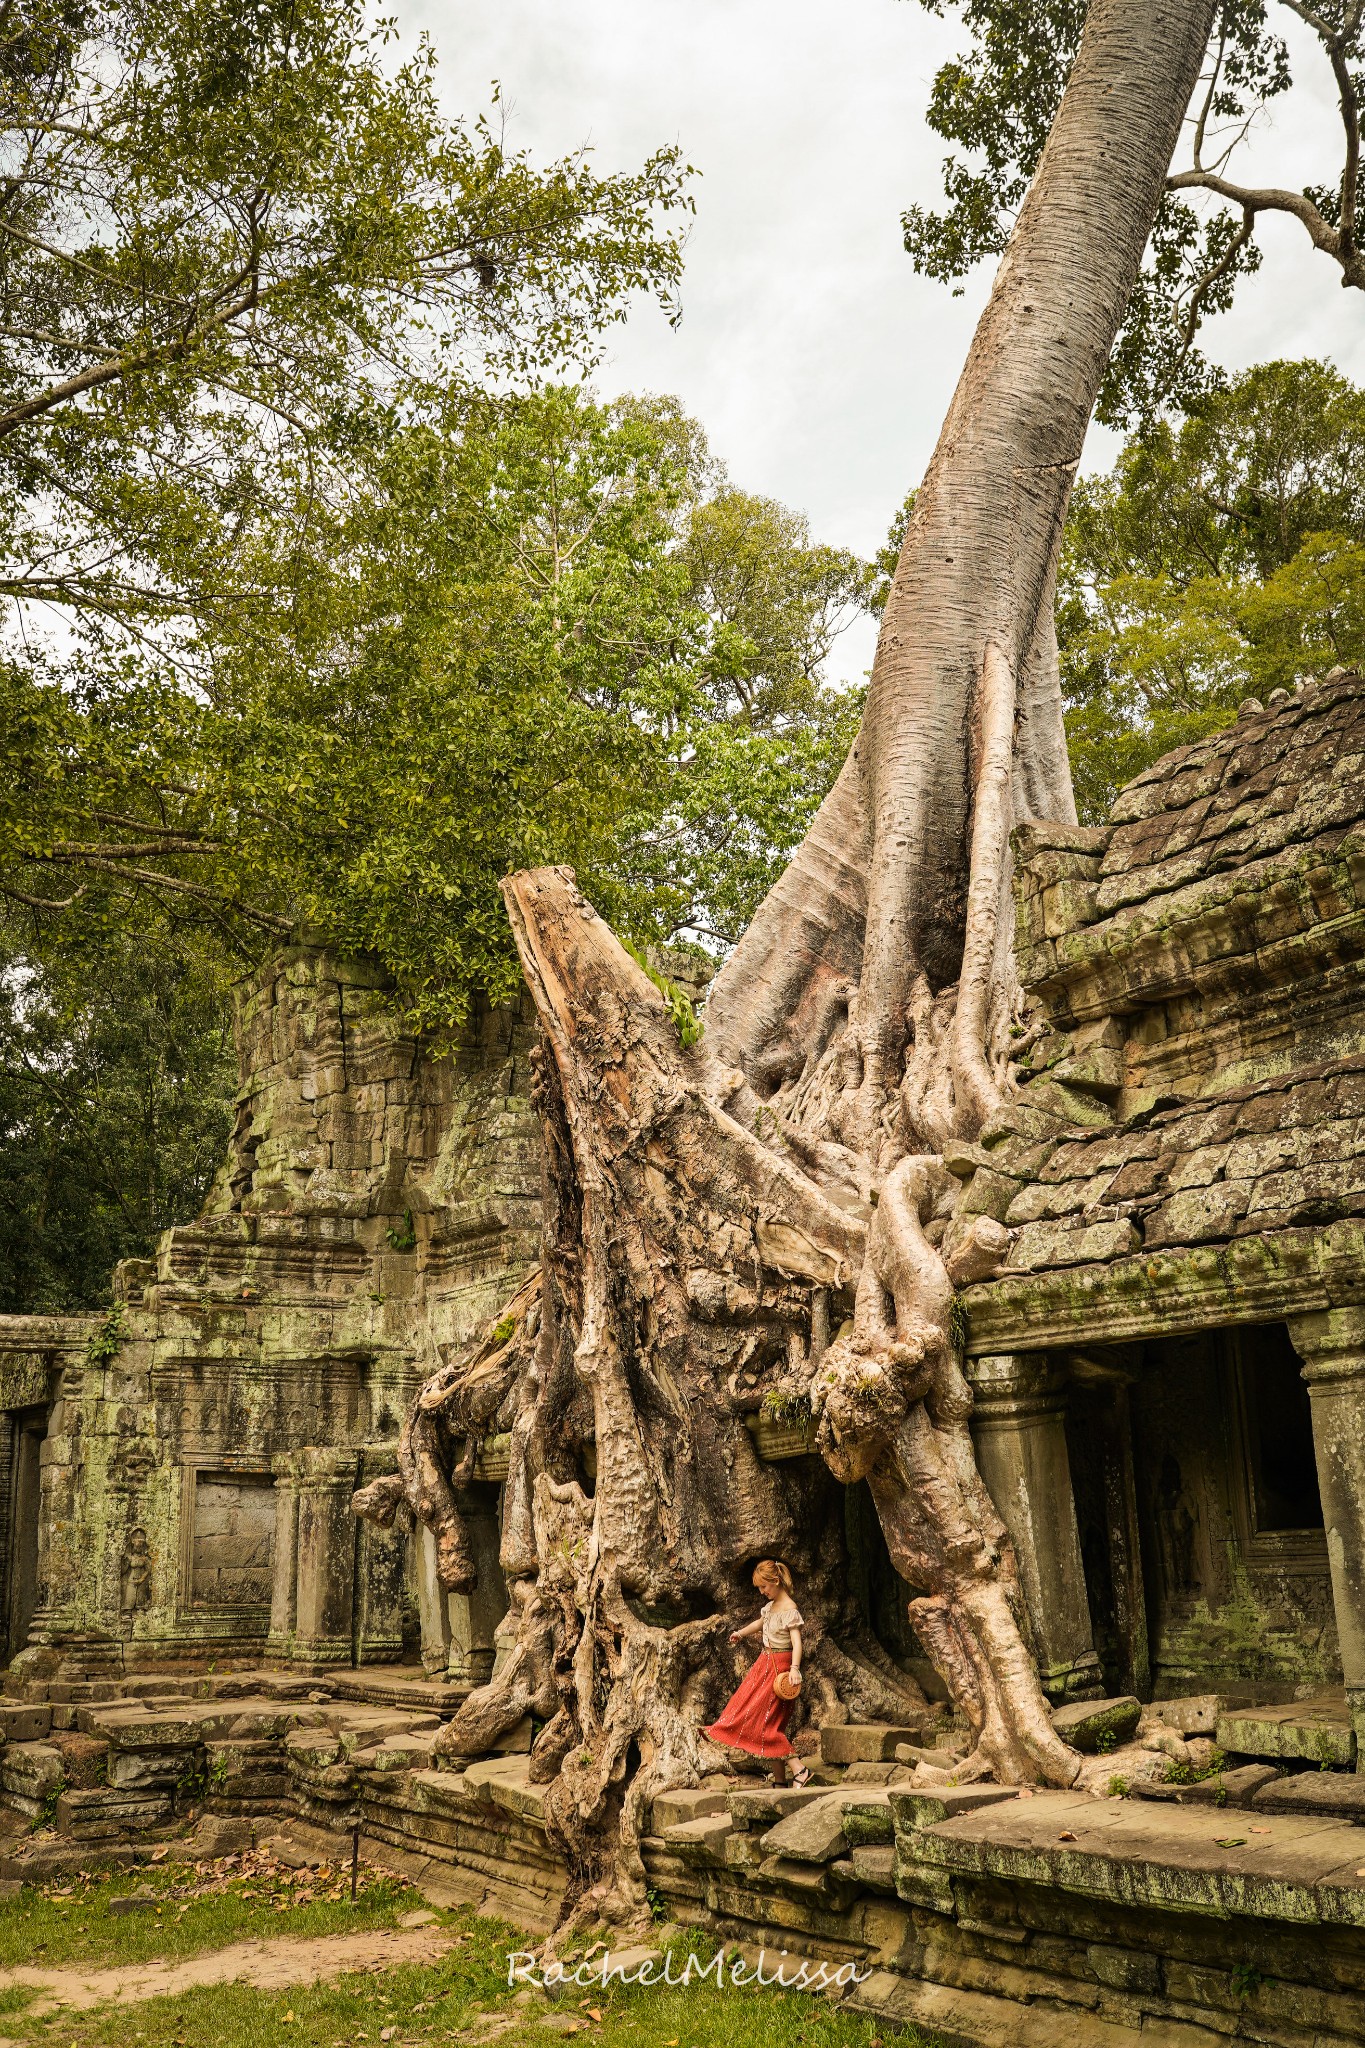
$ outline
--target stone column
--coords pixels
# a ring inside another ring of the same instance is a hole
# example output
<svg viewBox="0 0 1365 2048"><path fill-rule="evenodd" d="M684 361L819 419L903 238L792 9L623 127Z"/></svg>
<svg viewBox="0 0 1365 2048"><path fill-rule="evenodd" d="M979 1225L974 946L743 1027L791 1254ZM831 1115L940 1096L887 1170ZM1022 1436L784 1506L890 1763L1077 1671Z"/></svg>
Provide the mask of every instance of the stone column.
<svg viewBox="0 0 1365 2048"><path fill-rule="evenodd" d="M968 1360L965 1369L975 1396L971 1427L982 1477L1014 1544L1043 1690L1054 1701L1099 1696L1104 1688L1092 1635L1065 1432L1065 1383L1046 1356L1008 1353Z"/></svg>
<svg viewBox="0 0 1365 2048"><path fill-rule="evenodd" d="M285 1653L290 1661L313 1669L353 1663L357 1527L350 1503L357 1483L360 1458L354 1449L307 1448L287 1453L282 1461L286 1483L297 1497L293 1558L292 1627ZM285 1595L279 1575L275 1581L275 1601L282 1606ZM271 1646L276 1643L275 1608L272 1604Z"/></svg>
<svg viewBox="0 0 1365 2048"><path fill-rule="evenodd" d="M451 1608L452 1597L441 1587L437 1573L436 1542L433 1532L424 1523L419 1523L415 1532L415 1560L421 1641L421 1657L424 1670L433 1677L445 1677L452 1657L453 1639Z"/></svg>
<svg viewBox="0 0 1365 2048"><path fill-rule="evenodd" d="M451 1632L447 1671L451 1679L481 1686L494 1674L497 1626L508 1610L508 1598L499 1560L500 1537L497 1487L481 1483L457 1494L457 1503L463 1517L478 1576L475 1588L468 1594L450 1594L448 1602Z"/></svg>
<svg viewBox="0 0 1365 2048"><path fill-rule="evenodd" d="M356 1581L357 1609L353 1631L357 1664L398 1664L403 1655L403 1615L408 1535L399 1518L388 1531L369 1521L356 1523L357 1559ZM396 1470L396 1449L390 1443L368 1446L361 1452L361 1486Z"/></svg>
<svg viewBox="0 0 1365 2048"><path fill-rule="evenodd" d="M1348 1706L1357 1741L1357 1769L1365 1772L1365 1308L1325 1310L1288 1321L1288 1331L1309 1388L1315 1456L1329 1559L1334 1606Z"/></svg>
<svg viewBox="0 0 1365 2048"><path fill-rule="evenodd" d="M292 1654L295 1629L295 1603L299 1496L292 1453L279 1453L271 1461L275 1479L276 1504L270 1620L266 1652L271 1659L288 1660Z"/></svg>

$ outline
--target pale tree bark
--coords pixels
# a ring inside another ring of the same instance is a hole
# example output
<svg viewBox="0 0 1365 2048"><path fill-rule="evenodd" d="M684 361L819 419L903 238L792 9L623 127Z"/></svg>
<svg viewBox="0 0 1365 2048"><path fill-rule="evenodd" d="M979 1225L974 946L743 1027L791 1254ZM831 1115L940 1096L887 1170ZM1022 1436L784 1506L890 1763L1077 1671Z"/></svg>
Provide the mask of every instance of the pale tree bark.
<svg viewBox="0 0 1365 2048"><path fill-rule="evenodd" d="M1058 117L981 321L917 504L891 588L860 737L810 833L718 979L699 1050L683 1052L657 992L559 869L514 877L504 891L545 1039L538 1082L548 1161L544 1282L500 1347L479 1350L432 1391L405 1438L406 1497L433 1526L451 1526L424 1417L444 1415L462 1443L494 1390L514 1447L502 1528L514 1651L496 1680L471 1698L443 1739L456 1754L477 1754L530 1707L546 1722L534 1749L553 1832L576 1860L575 1918L638 1913L644 1897L638 1841L650 1797L722 1760L699 1733L736 1675L723 1638L752 1609L751 1564L778 1553L796 1566L811 1632L811 1717L908 1712L917 1692L858 1624L819 1467L762 1465L744 1421L761 1400L812 1417L831 1482L868 1481L918 1636L976 1735L966 1774L1069 1784L1079 1761L1055 1736L1026 1642L1014 1556L974 1463L952 1315L955 1286L994 1270L1008 1242L1003 1225L957 1219L944 1144L977 1136L1009 1092L1021 1018L1009 912L1009 830L1022 817L1074 818L1061 718L1051 597L1062 525L1089 415L1134 281L1211 27L1215 0L1094 0ZM464 1567L458 1534L442 1539L452 1576Z"/></svg>

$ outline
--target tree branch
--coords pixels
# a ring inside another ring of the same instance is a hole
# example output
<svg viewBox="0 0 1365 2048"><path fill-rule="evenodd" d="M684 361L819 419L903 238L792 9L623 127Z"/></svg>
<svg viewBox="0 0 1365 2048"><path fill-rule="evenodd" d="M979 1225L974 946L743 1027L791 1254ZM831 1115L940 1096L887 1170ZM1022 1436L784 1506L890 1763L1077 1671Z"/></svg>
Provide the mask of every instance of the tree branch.
<svg viewBox="0 0 1365 2048"><path fill-rule="evenodd" d="M1205 189L1241 207L1245 216L1273 210L1288 213L1302 222L1315 246L1331 256L1341 267L1345 285L1365 290L1365 264L1353 246L1344 247L1342 237L1307 194L1278 188L1252 188L1239 185L1214 173L1193 169L1173 175L1167 181L1167 190Z"/></svg>
<svg viewBox="0 0 1365 2048"><path fill-rule="evenodd" d="M112 357L0 413L0 438L70 399L120 379L136 371L173 361L186 355L211 334L256 306L259 294L254 280L250 289L185 335L131 354Z"/></svg>

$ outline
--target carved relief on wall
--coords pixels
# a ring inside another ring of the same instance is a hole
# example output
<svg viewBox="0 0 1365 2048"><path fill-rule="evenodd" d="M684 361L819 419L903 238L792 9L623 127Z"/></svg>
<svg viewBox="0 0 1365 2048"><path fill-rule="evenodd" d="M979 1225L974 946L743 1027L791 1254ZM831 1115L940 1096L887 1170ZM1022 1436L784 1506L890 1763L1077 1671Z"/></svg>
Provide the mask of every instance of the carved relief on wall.
<svg viewBox="0 0 1365 2048"><path fill-rule="evenodd" d="M139 1526L129 1530L121 1563L120 1582L120 1606L122 1614L130 1616L151 1605L151 1562L147 1533Z"/></svg>
<svg viewBox="0 0 1365 2048"><path fill-rule="evenodd" d="M1162 1459L1157 1496L1157 1529L1164 1589L1172 1601L1192 1599L1200 1590L1198 1548L1199 1506L1184 1479L1180 1464L1169 1451Z"/></svg>

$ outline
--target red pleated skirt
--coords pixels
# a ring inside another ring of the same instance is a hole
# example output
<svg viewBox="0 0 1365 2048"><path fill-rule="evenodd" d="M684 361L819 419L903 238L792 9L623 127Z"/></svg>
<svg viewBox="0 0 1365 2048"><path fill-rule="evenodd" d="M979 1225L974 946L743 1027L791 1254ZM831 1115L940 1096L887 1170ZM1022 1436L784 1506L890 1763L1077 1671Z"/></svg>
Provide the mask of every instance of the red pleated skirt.
<svg viewBox="0 0 1365 2048"><path fill-rule="evenodd" d="M786 1757L793 1753L784 1730L794 1702L783 1700L773 1690L774 1675L790 1670L791 1652L763 1651L726 1705L718 1719L702 1731L720 1745L765 1758Z"/></svg>

